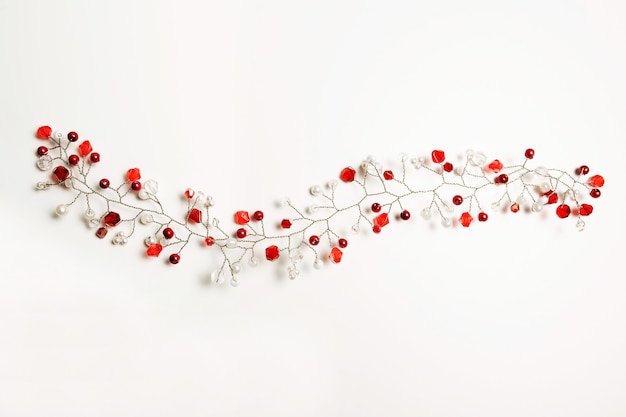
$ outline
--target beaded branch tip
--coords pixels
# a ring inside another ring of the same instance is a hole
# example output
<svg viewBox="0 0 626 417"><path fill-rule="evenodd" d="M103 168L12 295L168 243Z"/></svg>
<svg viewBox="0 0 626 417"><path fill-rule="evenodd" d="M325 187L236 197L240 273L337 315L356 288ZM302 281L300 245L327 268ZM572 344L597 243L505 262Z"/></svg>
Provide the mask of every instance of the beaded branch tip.
<svg viewBox="0 0 626 417"><path fill-rule="evenodd" d="M533 149L526 149L522 163L507 166L497 159L489 161L483 153L469 150L454 165L441 150L433 150L428 157L410 158L403 153L394 167L385 168L371 156L355 168L348 166L340 169L338 178L328 182L325 187L314 185L308 191L314 202L302 210L286 198L281 204L289 214L268 222L264 211L235 210L227 227L214 214L215 201L212 196L187 188L182 194L186 207L184 216L168 214L157 196L160 187L155 180L142 180L140 168L128 168L120 185L114 186L108 178L93 179L92 169L100 163L100 154L94 151L89 140L80 141L77 132L53 132L49 126L40 126L35 136L47 143L36 149L38 169L50 173L48 180L36 183L36 189L44 190L63 185L72 196L69 202L56 206L56 215L63 216L79 201L83 203L85 220L100 240L106 238L111 230L118 230L111 239L114 244L125 245L138 229L143 231L146 257L158 257L166 250L170 264L178 264L191 241L198 241L214 254L218 266L210 273L210 281L222 284L226 278L235 287L244 264L254 267L263 259L286 266L286 275L292 279L298 277L304 257L312 258L312 265L318 270L325 263L339 264L349 243L345 232L359 233L363 226L377 234L392 223L408 222L415 219L411 212L417 207L422 221L439 221L443 227L460 226L466 229L489 219L484 200L493 211L505 213L545 213L544 206L552 206L557 219L576 218L575 227L581 231L586 227L583 218L593 213L594 207L584 201L588 196L594 199L600 198L604 179L601 175L590 175L590 168L582 164L571 173L564 170L529 166L536 153Z"/></svg>

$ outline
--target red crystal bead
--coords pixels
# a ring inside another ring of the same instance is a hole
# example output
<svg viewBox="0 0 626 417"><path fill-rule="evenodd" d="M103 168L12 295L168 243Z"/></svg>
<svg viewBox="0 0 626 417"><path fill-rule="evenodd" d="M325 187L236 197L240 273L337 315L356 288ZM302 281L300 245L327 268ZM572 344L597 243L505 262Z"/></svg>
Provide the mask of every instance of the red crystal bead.
<svg viewBox="0 0 626 417"><path fill-rule="evenodd" d="M496 183L500 183L503 184L507 183L509 178L508 177L506 174L500 174L496 179Z"/></svg>
<svg viewBox="0 0 626 417"><path fill-rule="evenodd" d="M346 248L348 245L348 241L344 238L340 238L338 241L338 246L341 248Z"/></svg>
<svg viewBox="0 0 626 417"><path fill-rule="evenodd" d="M39 139L48 139L52 133L52 131L51 127L47 126L42 126L38 128L36 135Z"/></svg>
<svg viewBox="0 0 626 417"><path fill-rule="evenodd" d="M188 215L188 221L194 223L198 223L198 224L202 222L202 212L198 209L196 208L192 208L194 209L191 209Z"/></svg>
<svg viewBox="0 0 626 417"><path fill-rule="evenodd" d="M68 161L70 165L77 165L79 162L79 156L74 154L73 154L68 157Z"/></svg>
<svg viewBox="0 0 626 417"><path fill-rule="evenodd" d="M67 137L70 142L75 142L78 140L79 136L76 132L72 131L67 134Z"/></svg>
<svg viewBox="0 0 626 417"><path fill-rule="evenodd" d="M334 246L331 250L329 257L330 261L336 264L340 262L342 258L343 253L342 252L339 248L335 247Z"/></svg>
<svg viewBox="0 0 626 417"><path fill-rule="evenodd" d="M566 204L561 204L556 208L556 212L557 216L561 218L565 218L569 216L571 211L570 207Z"/></svg>
<svg viewBox="0 0 626 417"><path fill-rule="evenodd" d="M154 244L149 245L146 252L147 255L153 257L158 257L161 252L163 248L161 244L157 243L152 243Z"/></svg>
<svg viewBox="0 0 626 417"><path fill-rule="evenodd" d="M400 214L400 218L403 220L409 220L411 215L409 211L407 210L403 210Z"/></svg>
<svg viewBox="0 0 626 417"><path fill-rule="evenodd" d="M457 205L461 205L463 202L463 197L459 195L455 195L452 200L453 204L459 206Z"/></svg>
<svg viewBox="0 0 626 417"><path fill-rule="evenodd" d="M488 220L488 214L484 212L480 212L478 215L478 221L480 222L484 222Z"/></svg>
<svg viewBox="0 0 626 417"><path fill-rule="evenodd" d="M66 167L62 166L59 166L54 169L53 173L53 177L58 183L62 183L64 181L70 176L70 172Z"/></svg>
<svg viewBox="0 0 626 417"><path fill-rule="evenodd" d="M311 235L309 239L309 243L313 246L315 246L319 244L320 242L320 238L318 236L314 235Z"/></svg>
<svg viewBox="0 0 626 417"><path fill-rule="evenodd" d="M209 236L205 238L205 244L208 246L213 246L215 242L215 241L214 237L210 236Z"/></svg>
<svg viewBox="0 0 626 417"><path fill-rule="evenodd" d="M394 179L394 175L392 171L388 170L387 170L383 172L383 176L385 180L392 180Z"/></svg>
<svg viewBox="0 0 626 417"><path fill-rule="evenodd" d="M380 233L382 229L381 228L380 226L376 225L375 224L372 228L373 232L378 234L379 233Z"/></svg>
<svg viewBox="0 0 626 417"><path fill-rule="evenodd" d="M440 163L444 162L445 158L445 154L444 151L440 150L433 150L431 154L432 161L435 163Z"/></svg>
<svg viewBox="0 0 626 417"><path fill-rule="evenodd" d="M453 164L449 162L445 162L443 166L443 170L447 172L451 172L453 169Z"/></svg>
<svg viewBox="0 0 626 417"><path fill-rule="evenodd" d="M234 220L236 224L242 225L246 224L250 221L250 217L248 212L246 211L237 211L234 216Z"/></svg>
<svg viewBox="0 0 626 417"><path fill-rule="evenodd" d="M588 185L595 188L599 188L603 186L605 181L604 182L604 178L600 175L594 175L588 179Z"/></svg>
<svg viewBox="0 0 626 417"><path fill-rule="evenodd" d="M292 224L290 220L286 219L283 219L281 222L281 227L284 229L288 229L290 228Z"/></svg>
<svg viewBox="0 0 626 417"><path fill-rule="evenodd" d="M381 228L389 224L389 220L388 215L387 213L382 213L374 218L373 222L375 226L377 226Z"/></svg>
<svg viewBox="0 0 626 417"><path fill-rule="evenodd" d="M121 218L119 214L115 212L111 211L104 216L104 223L108 226L113 227L117 225L121 220Z"/></svg>
<svg viewBox="0 0 626 417"><path fill-rule="evenodd" d="M103 227L101 227L97 229L96 233L95 233L98 238L102 239L106 236L108 232L107 228Z"/></svg>
<svg viewBox="0 0 626 417"><path fill-rule="evenodd" d="M378 203L373 203L371 206L371 207L372 212L379 213L382 208L382 206Z"/></svg>
<svg viewBox="0 0 626 417"><path fill-rule="evenodd" d="M472 221L473 221L473 217L471 216L469 212L464 212L459 219L459 222L465 227L469 227Z"/></svg>
<svg viewBox="0 0 626 417"><path fill-rule="evenodd" d="M195 193L195 191L193 189L189 188L187 188L184 193L185 197L188 199L192 199L194 197Z"/></svg>
<svg viewBox="0 0 626 417"><path fill-rule="evenodd" d="M170 239L174 237L175 233L174 234L174 230L168 227L163 230L163 234L166 239Z"/></svg>
<svg viewBox="0 0 626 417"><path fill-rule="evenodd" d="M354 181L356 173L355 169L351 167L346 167L341 171L340 175L340 179L345 182L350 182Z"/></svg>
<svg viewBox="0 0 626 417"><path fill-rule="evenodd" d="M178 264L180 260L180 255L175 253L170 255L169 260L171 264Z"/></svg>
<svg viewBox="0 0 626 417"><path fill-rule="evenodd" d="M90 160L92 163L96 163L100 161L100 154L95 152L90 155Z"/></svg>
<svg viewBox="0 0 626 417"><path fill-rule="evenodd" d="M601 191L599 189L595 188L590 191L590 196L594 198L599 198L601 195Z"/></svg>
<svg viewBox="0 0 626 417"><path fill-rule="evenodd" d="M593 211L593 206L589 204L581 204L580 209L579 207L579 212L581 216L586 216L590 215Z"/></svg>
<svg viewBox="0 0 626 417"><path fill-rule="evenodd" d="M105 189L109 188L110 184L110 182L108 179L104 178L99 181L99 187L103 189Z"/></svg>
<svg viewBox="0 0 626 417"><path fill-rule="evenodd" d="M576 174L579 175L586 175L588 174L590 170L588 166L586 165L582 165L576 169Z"/></svg>
<svg viewBox="0 0 626 417"><path fill-rule="evenodd" d="M558 200L558 194L556 193L552 193L548 196L548 200L546 204L553 204L557 202Z"/></svg>
<svg viewBox="0 0 626 417"><path fill-rule="evenodd" d="M89 141L84 141L78 146L78 150L81 156L83 156L83 157L88 155L91 153L93 149Z"/></svg>
<svg viewBox="0 0 626 417"><path fill-rule="evenodd" d="M139 181L133 181L131 184L131 188L133 191L137 191L141 190L142 186L141 182Z"/></svg>
<svg viewBox="0 0 626 417"><path fill-rule="evenodd" d="M132 168L127 171L127 179L129 182L133 182L138 180L142 178L141 177L140 170L137 168Z"/></svg>
<svg viewBox="0 0 626 417"><path fill-rule="evenodd" d="M263 220L264 216L264 214L262 211L258 210L253 213L253 218L255 221L259 221Z"/></svg>
<svg viewBox="0 0 626 417"><path fill-rule="evenodd" d="M39 146L37 149L37 155L42 156L47 154L48 152L48 148L44 146Z"/></svg>
<svg viewBox="0 0 626 417"><path fill-rule="evenodd" d="M241 239L245 238L247 236L247 232L246 229L242 228L239 228L236 232L236 236Z"/></svg>
<svg viewBox="0 0 626 417"><path fill-rule="evenodd" d="M276 245L272 245L268 247L267 247L265 253L266 251L266 259L269 261L275 261L279 256L280 252L277 246Z"/></svg>
<svg viewBox="0 0 626 417"><path fill-rule="evenodd" d="M518 203L514 203L510 206L510 210L515 213L519 211L520 209L520 207Z"/></svg>
<svg viewBox="0 0 626 417"><path fill-rule="evenodd" d="M525 152L525 157L528 159L533 159L535 154L535 153L534 149L530 148L527 148Z"/></svg>
<svg viewBox="0 0 626 417"><path fill-rule="evenodd" d="M498 173L503 167L503 166L502 162L496 159L497 160L492 161L488 166L488 170L493 171L491 172Z"/></svg>

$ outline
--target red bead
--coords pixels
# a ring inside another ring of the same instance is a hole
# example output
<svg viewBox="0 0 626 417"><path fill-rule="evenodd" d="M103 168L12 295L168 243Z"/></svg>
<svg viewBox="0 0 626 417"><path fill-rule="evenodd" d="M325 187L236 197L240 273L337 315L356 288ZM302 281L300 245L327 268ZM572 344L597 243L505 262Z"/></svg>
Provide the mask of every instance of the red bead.
<svg viewBox="0 0 626 417"><path fill-rule="evenodd" d="M85 141L78 146L78 150L81 156L84 156L82 157L89 155L92 151L93 149L89 141Z"/></svg>
<svg viewBox="0 0 626 417"><path fill-rule="evenodd" d="M110 184L110 182L108 179L104 178L99 181L99 187L103 189L105 189L109 188Z"/></svg>
<svg viewBox="0 0 626 417"><path fill-rule="evenodd" d="M174 230L168 227L163 230L163 234L166 239L170 239L174 237L175 233L174 234Z"/></svg>
<svg viewBox="0 0 626 417"><path fill-rule="evenodd" d="M525 157L528 159L533 159L534 157L535 152L534 149L530 148L528 148L525 152Z"/></svg>
<svg viewBox="0 0 626 417"><path fill-rule="evenodd" d="M331 250L329 257L330 261L336 264L340 262L342 258L343 253L342 252L339 248L335 247L334 246Z"/></svg>
<svg viewBox="0 0 626 417"><path fill-rule="evenodd" d="M48 139L52 133L52 131L51 127L47 126L42 126L38 128L36 135L39 139Z"/></svg>
<svg viewBox="0 0 626 417"><path fill-rule="evenodd" d="M588 174L590 170L588 166L584 165L581 165L580 167L576 169L576 174L579 175L586 175Z"/></svg>
<svg viewBox="0 0 626 417"><path fill-rule="evenodd" d="M387 213L382 213L374 218L373 222L375 226L377 226L381 228L389 224L389 220L388 215Z"/></svg>
<svg viewBox="0 0 626 417"><path fill-rule="evenodd" d="M178 264L180 260L180 255L178 254L171 254L169 258L170 263L173 264Z"/></svg>
<svg viewBox="0 0 626 417"><path fill-rule="evenodd" d="M488 167L489 170L495 173L499 172L503 167L503 165L500 161L496 159L489 164Z"/></svg>
<svg viewBox="0 0 626 417"><path fill-rule="evenodd" d="M102 239L106 236L108 232L107 228L103 227L101 227L97 229L96 233L95 233L98 238Z"/></svg>
<svg viewBox="0 0 626 417"><path fill-rule="evenodd" d="M520 207L518 203L513 203L510 207L511 212L517 213L520 209Z"/></svg>
<svg viewBox="0 0 626 417"><path fill-rule="evenodd" d="M133 191L137 191L141 190L142 186L141 182L139 181L133 181L131 184L131 188Z"/></svg>
<svg viewBox="0 0 626 417"><path fill-rule="evenodd" d="M484 222L488 220L488 214L484 212L480 212L478 215L478 221L480 222Z"/></svg>
<svg viewBox="0 0 626 417"><path fill-rule="evenodd" d="M411 215L409 211L407 210L403 210L400 214L400 218L403 220L409 220Z"/></svg>
<svg viewBox="0 0 626 417"><path fill-rule="evenodd" d="M90 160L92 163L96 163L100 161L100 154L95 152L90 155Z"/></svg>
<svg viewBox="0 0 626 417"><path fill-rule="evenodd" d="M453 164L449 162L445 162L443 166L443 170L447 172L451 172L453 169Z"/></svg>
<svg viewBox="0 0 626 417"><path fill-rule="evenodd" d="M290 228L292 224L290 220L286 219L283 219L281 222L281 227L284 229L288 229Z"/></svg>
<svg viewBox="0 0 626 417"><path fill-rule="evenodd" d="M319 244L320 242L320 238L318 236L314 235L311 235L309 239L309 243L313 246L315 246Z"/></svg>
<svg viewBox="0 0 626 417"><path fill-rule="evenodd" d="M194 223L198 223L198 224L202 222L202 212L198 209L196 208L192 208L194 209L191 209L188 215L188 221Z"/></svg>
<svg viewBox="0 0 626 417"><path fill-rule="evenodd" d="M473 221L473 217L471 216L469 212L464 212L459 219L459 221L462 225L464 227L469 227L472 221Z"/></svg>
<svg viewBox="0 0 626 417"><path fill-rule="evenodd" d="M213 246L215 242L215 241L214 237L210 236L209 236L205 238L205 244L208 246Z"/></svg>
<svg viewBox="0 0 626 417"><path fill-rule="evenodd" d="M68 157L68 161L70 165L77 165L79 162L79 156L74 154L73 154Z"/></svg>
<svg viewBox="0 0 626 417"><path fill-rule="evenodd" d="M279 258L280 251L276 245L272 245L268 247L267 247L265 253L266 251L266 259L269 261L274 261Z"/></svg>
<svg viewBox="0 0 626 417"><path fill-rule="evenodd" d="M561 204L556 208L556 212L557 216L561 218L565 218L569 216L571 211L570 207L569 206L565 204Z"/></svg>
<svg viewBox="0 0 626 417"><path fill-rule="evenodd" d="M37 149L37 154L40 156L46 155L48 152L48 148L44 146L39 146Z"/></svg>
<svg viewBox="0 0 626 417"><path fill-rule="evenodd" d="M440 150L433 150L431 154L432 161L435 163L442 163L445 159L445 155L444 151Z"/></svg>
<svg viewBox="0 0 626 417"><path fill-rule="evenodd" d="M461 205L463 202L463 197L459 195L455 195L452 200L453 204L456 205Z"/></svg>
<svg viewBox="0 0 626 417"><path fill-rule="evenodd" d="M247 236L247 232L246 229L242 228L239 228L236 232L236 236L241 239L245 238Z"/></svg>
<svg viewBox="0 0 626 417"><path fill-rule="evenodd" d="M127 179L129 182L133 182L138 180L142 178L141 177L140 170L137 168L132 168L127 171Z"/></svg>
<svg viewBox="0 0 626 417"><path fill-rule="evenodd" d="M113 227L120 223L121 219L120 215L116 212L110 211L104 217L104 222L107 226L112 227Z"/></svg>
<svg viewBox="0 0 626 417"><path fill-rule="evenodd" d="M600 175L594 175L588 179L588 185L595 188L599 188L603 186L605 181L604 182L604 178Z"/></svg>
<svg viewBox="0 0 626 417"><path fill-rule="evenodd" d="M67 137L70 142L75 142L78 140L79 136L76 132L72 131L67 134Z"/></svg>
<svg viewBox="0 0 626 417"><path fill-rule="evenodd" d="M234 220L236 224L242 225L246 224L250 221L250 217L248 212L246 211L237 211L234 216Z"/></svg>
<svg viewBox="0 0 626 417"><path fill-rule="evenodd" d="M372 212L379 213L382 208L382 206L378 203L373 203L371 206L371 207Z"/></svg>
<svg viewBox="0 0 626 417"><path fill-rule="evenodd" d="M586 216L590 215L593 211L593 206L588 204L581 204L580 209L579 207L579 212L581 216Z"/></svg>
<svg viewBox="0 0 626 417"><path fill-rule="evenodd" d="M54 169L53 173L53 177L58 183L62 183L64 181L70 176L70 172L69 171L66 167L62 166L59 166Z"/></svg>
<svg viewBox="0 0 626 417"><path fill-rule="evenodd" d="M348 241L344 238L340 238L338 241L338 246L341 248L346 248L348 245Z"/></svg>
<svg viewBox="0 0 626 417"><path fill-rule="evenodd" d="M553 204L557 202L558 200L558 194L556 193L551 193L548 198L548 200L546 204Z"/></svg>
<svg viewBox="0 0 626 417"><path fill-rule="evenodd" d="M375 224L372 228L373 232L378 234L379 233L380 233L382 229L381 228L380 226L376 225Z"/></svg>
<svg viewBox="0 0 626 417"><path fill-rule="evenodd" d="M601 191L599 189L595 188L590 191L590 196L594 198L597 198L601 196Z"/></svg>
<svg viewBox="0 0 626 417"><path fill-rule="evenodd" d="M350 182L354 181L356 173L356 171L351 167L346 167L341 171L340 175L340 179L345 182Z"/></svg>
<svg viewBox="0 0 626 417"><path fill-rule="evenodd" d="M195 191L193 189L189 188L188 187L184 193L184 194L187 199L192 199L194 197L195 193Z"/></svg>
<svg viewBox="0 0 626 417"><path fill-rule="evenodd" d="M161 252L163 248L161 244L157 243L154 243L149 246L148 247L146 253L149 256L154 257L158 257Z"/></svg>
<svg viewBox="0 0 626 417"><path fill-rule="evenodd" d="M385 180L392 180L394 179L394 175L392 171L388 170L387 170L383 172L383 176Z"/></svg>
<svg viewBox="0 0 626 417"><path fill-rule="evenodd" d="M508 177L506 174L501 174L496 178L496 182L499 183L503 184L507 183L509 178Z"/></svg>

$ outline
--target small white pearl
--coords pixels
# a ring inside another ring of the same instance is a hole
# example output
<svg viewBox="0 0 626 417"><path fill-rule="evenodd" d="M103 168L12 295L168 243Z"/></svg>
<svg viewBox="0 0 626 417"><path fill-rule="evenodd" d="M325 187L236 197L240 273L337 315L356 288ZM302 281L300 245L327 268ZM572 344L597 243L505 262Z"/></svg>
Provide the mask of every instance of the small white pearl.
<svg viewBox="0 0 626 417"><path fill-rule="evenodd" d="M229 238L226 243L226 247L231 248L235 248L237 245L237 241L233 238Z"/></svg>
<svg viewBox="0 0 626 417"><path fill-rule="evenodd" d="M441 222L444 227L450 227L451 223L451 221L450 219L446 217L442 217Z"/></svg>
<svg viewBox="0 0 626 417"><path fill-rule="evenodd" d="M323 267L323 263L320 259L316 259L313 264L314 268L319 270L320 269Z"/></svg>
<svg viewBox="0 0 626 417"><path fill-rule="evenodd" d="M153 216L149 213L143 213L140 217L140 223L146 225L152 222L153 222Z"/></svg>
<svg viewBox="0 0 626 417"><path fill-rule="evenodd" d="M241 266L238 262L231 264L231 271L233 274L237 274L241 272Z"/></svg>
<svg viewBox="0 0 626 417"><path fill-rule="evenodd" d="M317 205L314 204L308 207L308 212L311 214L313 214L317 212L319 208Z"/></svg>
<svg viewBox="0 0 626 417"><path fill-rule="evenodd" d="M210 277L211 282L216 284L219 283L220 283L220 272L219 270L215 270L211 272Z"/></svg>
<svg viewBox="0 0 626 417"><path fill-rule="evenodd" d="M157 239L153 236L149 236L144 239L144 244L148 247L151 245L156 243L157 241Z"/></svg>
<svg viewBox="0 0 626 417"><path fill-rule="evenodd" d="M89 207L84 213L85 218L90 219L94 217L95 216L95 212L91 209Z"/></svg>
<svg viewBox="0 0 626 417"><path fill-rule="evenodd" d="M63 132L59 131L55 131L52 136L52 137L58 141L64 138L65 138L65 134Z"/></svg>
<svg viewBox="0 0 626 417"><path fill-rule="evenodd" d="M550 184L549 184L546 182L543 183L539 185L539 190L542 194L547 192L551 190Z"/></svg>
<svg viewBox="0 0 626 417"><path fill-rule="evenodd" d="M146 190L142 189L137 193L138 198L143 199L141 200L146 200L150 198L150 196L148 192Z"/></svg>
<svg viewBox="0 0 626 417"><path fill-rule="evenodd" d="M310 194L314 196L318 196L321 195L322 191L322 190L321 186L317 185L314 185L310 187Z"/></svg>
<svg viewBox="0 0 626 417"><path fill-rule="evenodd" d="M62 216L66 214L68 210L68 208L65 204L61 204L56 207L55 212L58 216Z"/></svg>
<svg viewBox="0 0 626 417"><path fill-rule="evenodd" d="M532 206L532 211L534 212L538 212L542 211L542 210L544 206L541 202L537 201Z"/></svg>
<svg viewBox="0 0 626 417"><path fill-rule="evenodd" d="M427 207L420 211L421 216L426 220L430 219L431 217L431 211L429 207Z"/></svg>
<svg viewBox="0 0 626 417"><path fill-rule="evenodd" d="M67 178L63 183L65 187L69 189L73 189L73 179L71 178Z"/></svg>
<svg viewBox="0 0 626 417"><path fill-rule="evenodd" d="M252 267L256 267L258 264L258 259L254 256L249 259L248 264Z"/></svg>
<svg viewBox="0 0 626 417"><path fill-rule="evenodd" d="M239 281L234 277L232 277L230 281L231 286L236 287L239 285Z"/></svg>

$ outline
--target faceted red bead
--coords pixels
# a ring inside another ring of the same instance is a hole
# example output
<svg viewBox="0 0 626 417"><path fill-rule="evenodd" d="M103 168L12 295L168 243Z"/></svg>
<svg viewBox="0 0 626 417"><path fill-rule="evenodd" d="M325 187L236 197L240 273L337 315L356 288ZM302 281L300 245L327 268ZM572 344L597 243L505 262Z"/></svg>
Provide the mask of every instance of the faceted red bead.
<svg viewBox="0 0 626 417"><path fill-rule="evenodd" d="M77 165L79 162L79 156L74 154L73 154L68 157L68 161L70 165Z"/></svg>
<svg viewBox="0 0 626 417"><path fill-rule="evenodd" d="M141 190L142 186L141 182L139 181L133 181L131 184L131 188L133 191L137 191Z"/></svg>
<svg viewBox="0 0 626 417"><path fill-rule="evenodd" d="M599 188L603 186L605 181L604 182L604 178L600 175L594 175L588 179L588 185L595 188Z"/></svg>
<svg viewBox="0 0 626 417"><path fill-rule="evenodd" d="M108 226L113 227L117 225L121 220L121 218L119 214L115 212L111 211L104 216L104 223Z"/></svg>
<svg viewBox="0 0 626 417"><path fill-rule="evenodd" d="M389 220L388 215L387 213L382 213L374 218L373 222L375 226L377 226L381 228L389 224Z"/></svg>
<svg viewBox="0 0 626 417"><path fill-rule="evenodd" d="M581 204L580 209L579 207L579 212L581 216L586 216L590 215L593 211L593 206L588 204Z"/></svg>
<svg viewBox="0 0 626 417"><path fill-rule="evenodd" d="M42 156L47 154L48 152L48 148L44 146L39 146L37 149L37 155Z"/></svg>
<svg viewBox="0 0 626 417"><path fill-rule="evenodd" d="M52 133L52 131L51 127L47 126L42 126L38 128L36 135L39 139L48 139Z"/></svg>
<svg viewBox="0 0 626 417"><path fill-rule="evenodd" d="M110 182L108 179L104 178L99 181L99 187L103 189L105 189L109 188L110 184Z"/></svg>
<svg viewBox="0 0 626 417"><path fill-rule="evenodd" d="M565 204L561 204L556 208L556 212L557 216L561 218L565 218L569 216L571 211L570 207L569 206Z"/></svg>
<svg viewBox="0 0 626 417"><path fill-rule="evenodd" d="M464 212L459 219L459 222L465 227L469 227L471 222L473 221L473 217L471 216L469 212Z"/></svg>
<svg viewBox="0 0 626 417"><path fill-rule="evenodd" d="M506 174L501 174L496 178L496 182L499 183L503 184L507 183L509 178L508 177Z"/></svg>
<svg viewBox="0 0 626 417"><path fill-rule="evenodd" d="M96 163L100 161L100 154L95 152L91 154L89 158L92 163Z"/></svg>
<svg viewBox="0 0 626 417"><path fill-rule="evenodd" d="M319 244L320 242L320 238L318 236L314 235L311 235L309 239L309 243L313 246L315 246Z"/></svg>
<svg viewBox="0 0 626 417"><path fill-rule="evenodd" d="M92 151L93 149L89 141L85 141L78 146L78 150L81 156L84 156L82 157L89 155Z"/></svg>
<svg viewBox="0 0 626 417"><path fill-rule="evenodd" d="M215 241L214 237L210 236L209 236L205 238L205 244L208 246L213 246L215 242Z"/></svg>
<svg viewBox="0 0 626 417"><path fill-rule="evenodd" d="M394 179L394 175L392 171L388 170L387 170L383 172L383 176L385 180L392 180Z"/></svg>
<svg viewBox="0 0 626 417"><path fill-rule="evenodd" d="M292 224L290 220L286 219L283 219L281 222L281 227L284 229L288 229L290 228Z"/></svg>
<svg viewBox="0 0 626 417"><path fill-rule="evenodd" d="M601 191L599 189L595 188L590 191L590 196L594 198L599 198L601 195Z"/></svg>
<svg viewBox="0 0 626 417"><path fill-rule="evenodd" d="M348 245L348 241L344 238L340 238L338 241L338 246L341 248L346 248Z"/></svg>
<svg viewBox="0 0 626 417"><path fill-rule="evenodd" d="M336 264L340 262L342 258L343 253L342 252L339 248L335 247L334 246L331 250L329 257L330 261Z"/></svg>
<svg viewBox="0 0 626 417"><path fill-rule="evenodd" d="M247 236L247 232L246 229L242 228L239 228L236 232L236 236L241 239L245 238Z"/></svg>
<svg viewBox="0 0 626 417"><path fill-rule="evenodd" d="M588 166L584 165L582 165L576 169L576 174L579 175L586 175L588 174L590 170Z"/></svg>
<svg viewBox="0 0 626 417"><path fill-rule="evenodd" d="M166 239L170 239L174 237L175 233L174 234L174 230L168 227L163 230L163 234Z"/></svg>
<svg viewBox="0 0 626 417"><path fill-rule="evenodd" d="M491 171L495 173L498 173L501 169L502 171L503 166L502 162L496 159L489 164L487 168Z"/></svg>
<svg viewBox="0 0 626 417"><path fill-rule="evenodd" d="M59 166L54 169L53 173L53 177L58 183L62 183L64 181L70 176L70 172L66 167L62 166Z"/></svg>
<svg viewBox="0 0 626 417"><path fill-rule="evenodd" d="M180 260L180 255L175 253L170 255L169 260L171 264L178 264Z"/></svg>
<svg viewBox="0 0 626 417"><path fill-rule="evenodd" d="M373 232L378 234L379 233L381 232L381 227L378 225L374 225L372 228Z"/></svg>
<svg viewBox="0 0 626 417"><path fill-rule="evenodd" d="M280 253L279 249L276 245L272 245L268 247L267 247L265 253L266 251L266 259L269 261L274 261L278 258Z"/></svg>
<svg viewBox="0 0 626 417"><path fill-rule="evenodd" d="M188 216L188 221L194 223L198 223L198 224L202 222L202 213L199 209L195 208L192 208L189 213Z"/></svg>
<svg viewBox="0 0 626 417"><path fill-rule="evenodd" d="M484 222L488 220L488 214L484 212L480 212L478 215L478 221L480 222Z"/></svg>
<svg viewBox="0 0 626 417"><path fill-rule="evenodd" d="M407 210L403 210L400 214L400 218L403 220L409 220L411 215L409 211Z"/></svg>
<svg viewBox="0 0 626 417"><path fill-rule="evenodd" d="M534 157L535 152L534 149L530 148L528 148L525 152L525 157L528 159L533 159Z"/></svg>
<svg viewBox="0 0 626 417"><path fill-rule="evenodd" d="M193 189L189 188L188 187L184 193L184 194L187 199L192 199L194 197L195 193L195 191Z"/></svg>
<svg viewBox="0 0 626 417"><path fill-rule="evenodd" d="M97 229L96 233L95 233L98 238L102 239L106 236L108 232L107 228L103 227L101 227Z"/></svg>
<svg viewBox="0 0 626 417"><path fill-rule="evenodd" d="M140 179L141 179L141 177L140 170L137 168L132 168L127 171L127 180L130 182L136 181Z"/></svg>
<svg viewBox="0 0 626 417"><path fill-rule="evenodd" d="M157 243L154 243L149 246L148 247L146 253L149 256L154 257L158 257L161 252L163 248L161 244Z"/></svg>
<svg viewBox="0 0 626 417"><path fill-rule="evenodd" d="M548 198L548 200L546 204L553 204L557 202L558 200L558 194L556 193L551 193Z"/></svg>
<svg viewBox="0 0 626 417"><path fill-rule="evenodd" d="M246 224L250 221L250 217L248 212L246 211L237 211L234 216L234 220L236 224L242 225Z"/></svg>
<svg viewBox="0 0 626 417"><path fill-rule="evenodd" d="M459 195L455 195L452 200L453 204L456 205L461 205L463 202L463 197Z"/></svg>
<svg viewBox="0 0 626 417"><path fill-rule="evenodd" d="M453 164L449 162L445 162L443 166L443 170L447 172L451 172L453 169Z"/></svg>
<svg viewBox="0 0 626 417"><path fill-rule="evenodd" d="M356 171L351 167L346 167L341 171L340 175L340 179L345 182L350 182L354 181L356 173Z"/></svg>
<svg viewBox="0 0 626 417"><path fill-rule="evenodd" d="M262 211L258 210L253 213L253 218L255 221L259 221L263 220L264 216L264 214Z"/></svg>
<svg viewBox="0 0 626 417"><path fill-rule="evenodd" d="M67 137L70 142L75 142L78 140L79 136L76 132L72 131L67 134Z"/></svg>
<svg viewBox="0 0 626 417"><path fill-rule="evenodd" d="M510 210L515 213L519 211L520 209L520 207L518 203L514 203L510 206Z"/></svg>
<svg viewBox="0 0 626 417"><path fill-rule="evenodd" d="M431 154L432 161L435 163L440 163L444 162L445 158L445 154L444 151L440 150L433 150Z"/></svg>
<svg viewBox="0 0 626 417"><path fill-rule="evenodd" d="M371 207L372 212L379 213L382 208L382 206L378 203L373 203L371 206Z"/></svg>

